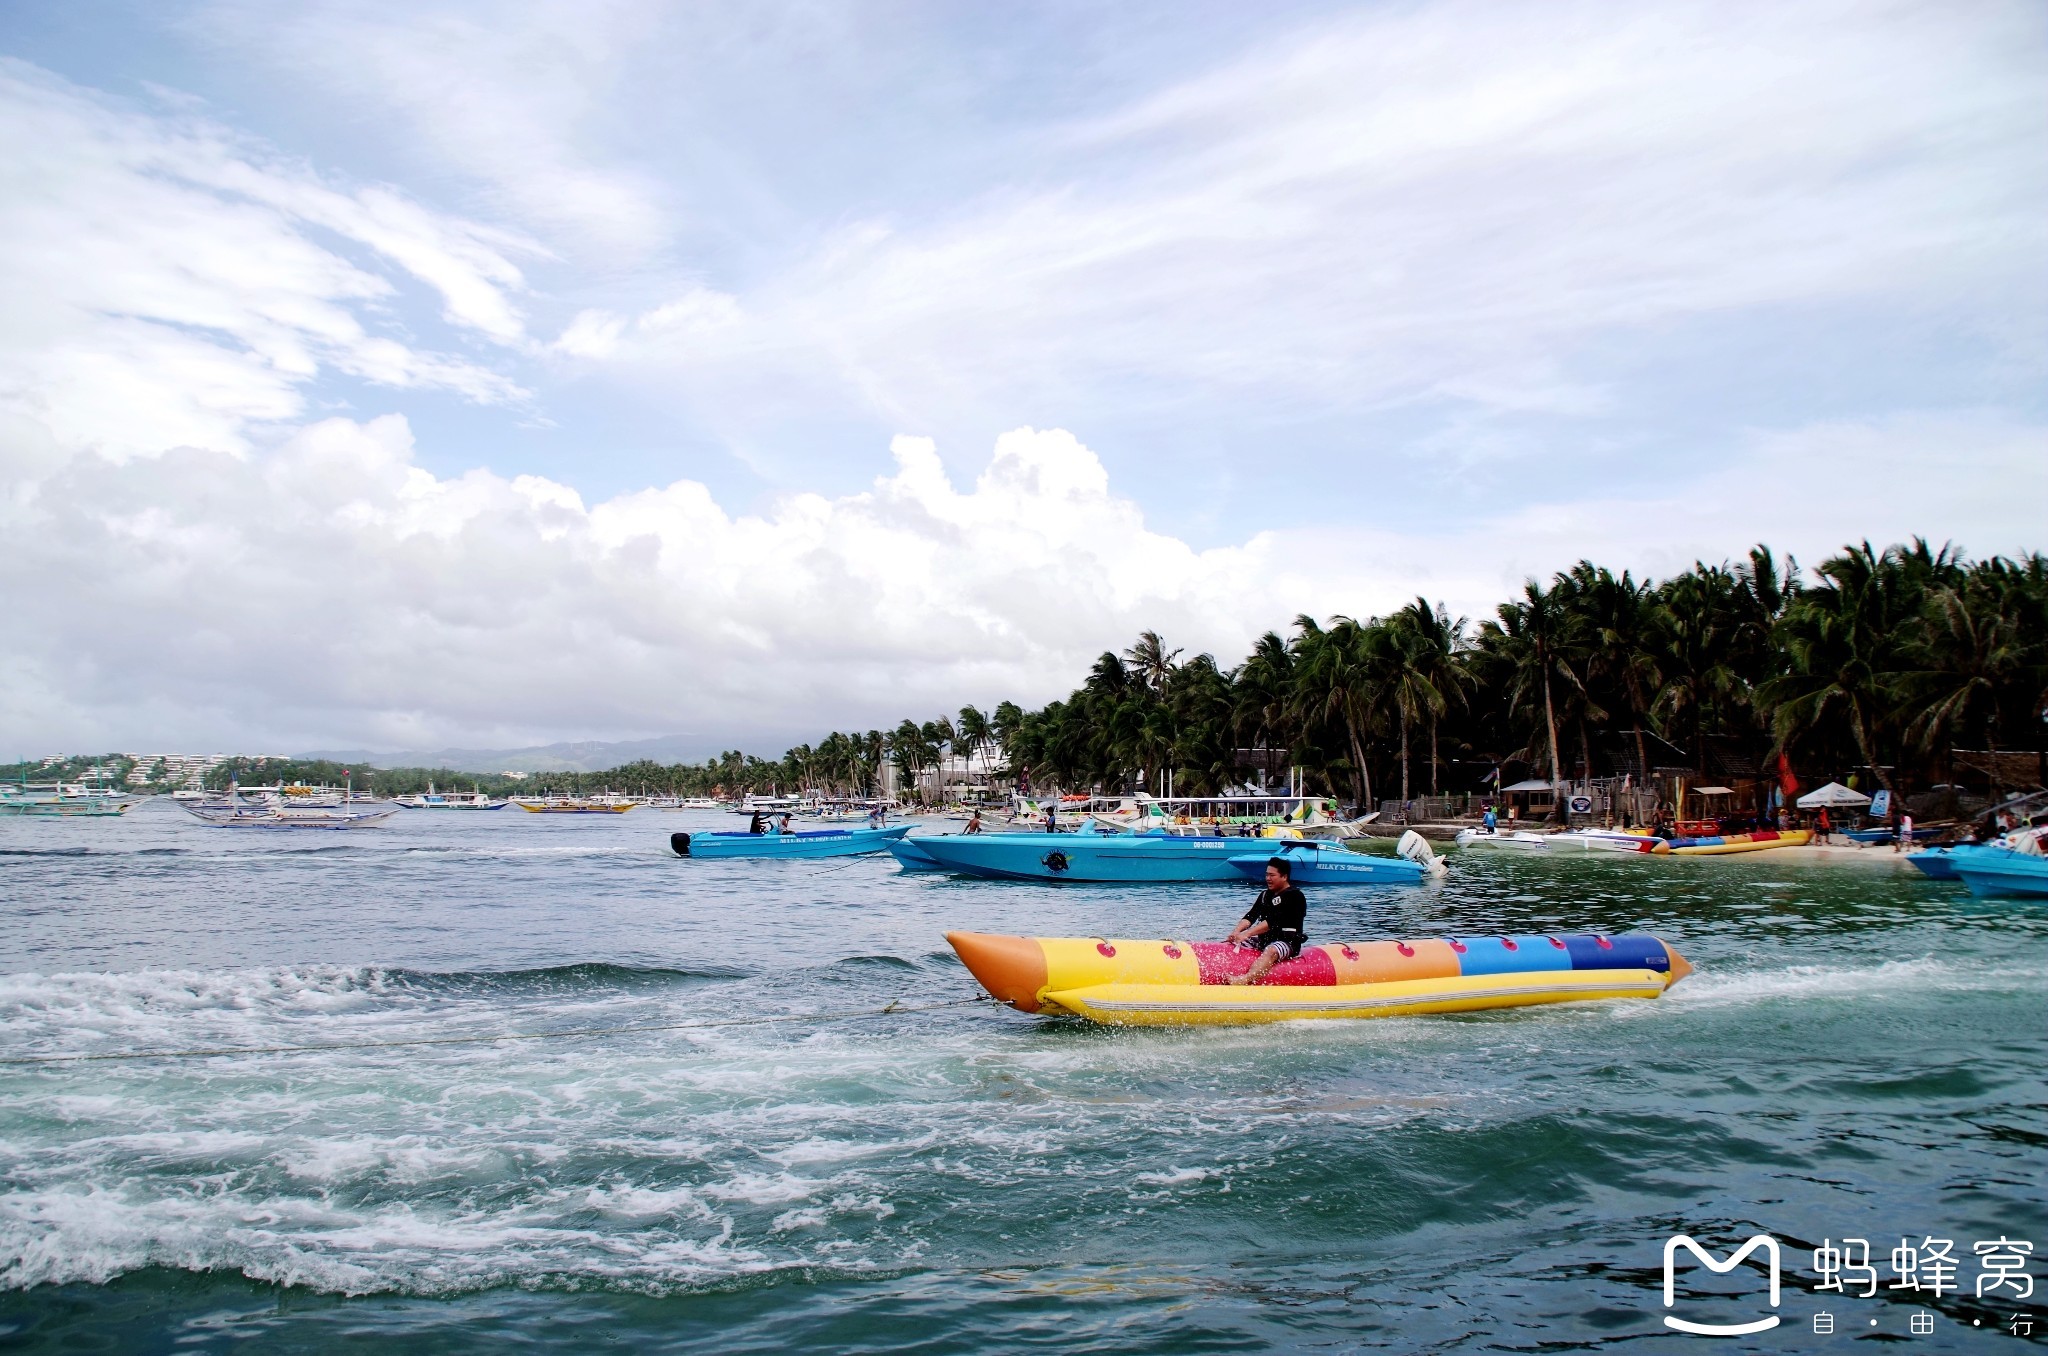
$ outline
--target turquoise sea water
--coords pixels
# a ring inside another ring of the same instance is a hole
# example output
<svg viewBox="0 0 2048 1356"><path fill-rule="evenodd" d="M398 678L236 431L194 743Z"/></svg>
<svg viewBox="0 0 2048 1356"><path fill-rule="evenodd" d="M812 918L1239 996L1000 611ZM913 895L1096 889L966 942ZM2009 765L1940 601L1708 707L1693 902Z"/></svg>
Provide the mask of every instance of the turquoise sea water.
<svg viewBox="0 0 2048 1356"><path fill-rule="evenodd" d="M0 1068L0 1349L11 1351L1066 1351L1819 1349L1862 1336L1917 1343L1920 1350L2017 1350L2013 1314L2048 1315L2048 1295L1976 1294L1975 1242L2005 1238L2048 1250L2048 908L1979 901L1884 861L1829 869L1757 857L1700 861L1462 854L1444 885L1314 893L1309 924L1316 940L1513 931L1650 930L1675 944L1699 971L1664 999L1468 1016L1233 1029L1113 1031L972 1005L832 1020L772 1019L965 999L975 990L941 938L943 930L1219 937L1248 901L1233 887L1044 887L898 874L891 862L717 863L673 858L668 831L727 826L723 816L407 813L386 829L341 835L213 831L156 804L115 823L0 822L0 1055L364 1043L660 1024L713 1024L620 1036ZM1663 1305L1662 1246L1682 1231L1722 1251L1761 1231L1782 1244L1785 1288L1775 1311L1748 1265ZM1961 1293L1892 1290L1891 1249L1930 1236L1954 1240ZM1815 1294L1814 1248L1870 1240L1878 1296ZM1739 1343L1680 1337L1661 1325L1679 1311L1710 1322L1781 1314L1781 1327Z"/></svg>

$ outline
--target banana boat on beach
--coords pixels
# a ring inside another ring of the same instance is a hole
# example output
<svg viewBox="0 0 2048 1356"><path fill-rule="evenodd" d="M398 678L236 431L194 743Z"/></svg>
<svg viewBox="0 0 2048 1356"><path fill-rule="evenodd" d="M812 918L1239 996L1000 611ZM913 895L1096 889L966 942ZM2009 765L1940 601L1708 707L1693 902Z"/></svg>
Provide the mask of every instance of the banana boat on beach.
<svg viewBox="0 0 2048 1356"><path fill-rule="evenodd" d="M1744 834L1677 838L1670 841L1670 852L1674 855L1694 856L1731 854L1805 845L1812 839L1812 832L1807 830L1778 831L1774 830L1760 830Z"/></svg>
<svg viewBox="0 0 2048 1356"><path fill-rule="evenodd" d="M1656 998L1692 971L1690 965L1662 940L1644 934L1472 936L1309 945L1298 958L1278 964L1259 985L1232 984L1251 968L1255 952L1219 942L1085 938L1044 938L952 931L945 936L988 994L1022 1012L1080 1016L1099 1023L1141 1025L1228 1024L1297 1019L1344 1019L1446 1013L1620 998Z"/></svg>

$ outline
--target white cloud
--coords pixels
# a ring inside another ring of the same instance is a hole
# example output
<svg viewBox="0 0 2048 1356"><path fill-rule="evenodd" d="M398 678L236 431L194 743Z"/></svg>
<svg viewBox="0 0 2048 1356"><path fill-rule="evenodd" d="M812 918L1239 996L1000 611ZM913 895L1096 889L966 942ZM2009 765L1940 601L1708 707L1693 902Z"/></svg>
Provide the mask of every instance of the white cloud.
<svg viewBox="0 0 2048 1356"><path fill-rule="evenodd" d="M1444 535L1404 531L1399 523L1261 533L1206 552L1148 527L1139 506L1113 488L1097 456L1064 430L1006 433L970 489L951 484L929 439L897 438L894 471L858 495L794 495L765 515L732 515L691 480L587 505L573 489L538 477L434 476L413 464L411 430L400 416L315 423L273 452L245 459L190 448L124 464L71 458L0 504L9 610L8 662L0 667L0 724L54 748L155 740L246 745L414 747L695 730L768 742L1014 697L1035 703L1068 690L1096 655L1148 627L1232 664L1260 629L1285 627L1297 612L1375 614L1421 591L1481 614L1528 573L1546 574L1585 555L1644 574L1737 555L1759 538L1811 562L1843 541L1977 525L1980 554L2038 543L2038 505L2048 496L2048 430L1985 419L1928 418L1771 434L1693 482L1620 486L1607 496L1545 502ZM1970 471L1944 472L1943 455L1967 447Z"/></svg>
<svg viewBox="0 0 2048 1356"><path fill-rule="evenodd" d="M389 387L450 389L474 401L518 401L525 392L484 364L416 347L388 314L401 293L391 277L326 241L335 236L440 293L445 320L504 345L524 343L514 297L524 283L507 254L522 247L514 236L433 213L386 188L343 191L185 112L153 118L117 107L17 61L0 61L0 350L0 406L47 427L58 445L129 457L183 444L245 449L250 425L294 419L304 408L302 388L325 368Z"/></svg>
<svg viewBox="0 0 2048 1356"><path fill-rule="evenodd" d="M623 327L605 356L647 364L652 382L687 381L698 405L736 411L775 387L854 400L898 419L969 426L988 410L1157 401L1354 408L1439 398L1500 410L1584 416L1607 407L1606 373L1572 369L1584 345L1653 349L1680 326L1875 306L2008 341L2006 319L2047 302L2048 163L2037 152L2048 105L2048 37L2032 5L1755 6L1576 3L1518 7L1452 0L1372 9L1292 35L1109 115L1038 133L1035 163L935 214L851 221L774 275L741 287L716 344Z"/></svg>
<svg viewBox="0 0 2048 1356"><path fill-rule="evenodd" d="M225 42L254 51L347 103L402 117L404 141L464 178L483 183L495 210L539 229L638 257L658 247L668 235L658 182L638 169L604 161L583 129L612 118L607 103L618 62L650 37L657 9L639 0L543 0L518 6L311 4L280 8L227 0L210 6L209 31Z"/></svg>

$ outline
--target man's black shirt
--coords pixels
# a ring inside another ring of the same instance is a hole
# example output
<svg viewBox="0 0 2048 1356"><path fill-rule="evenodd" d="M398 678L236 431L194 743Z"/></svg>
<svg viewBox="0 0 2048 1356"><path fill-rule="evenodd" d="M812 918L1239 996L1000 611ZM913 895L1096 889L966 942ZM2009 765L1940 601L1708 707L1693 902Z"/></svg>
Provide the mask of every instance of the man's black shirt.
<svg viewBox="0 0 2048 1356"><path fill-rule="evenodd" d="M1269 930L1255 939L1262 944L1284 939L1300 944L1305 938L1305 897L1299 888L1290 885L1281 891L1263 890L1244 918L1253 924L1264 920Z"/></svg>

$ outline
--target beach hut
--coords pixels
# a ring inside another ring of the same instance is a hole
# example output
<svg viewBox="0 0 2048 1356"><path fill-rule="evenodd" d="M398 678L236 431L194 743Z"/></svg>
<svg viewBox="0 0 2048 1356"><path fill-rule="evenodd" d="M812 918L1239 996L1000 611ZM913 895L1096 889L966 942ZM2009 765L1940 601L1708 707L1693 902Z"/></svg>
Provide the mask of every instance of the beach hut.
<svg viewBox="0 0 2048 1356"><path fill-rule="evenodd" d="M1803 809L1865 807L1871 803L1870 797L1838 783L1830 782L1825 785L1797 798L1796 804Z"/></svg>
<svg viewBox="0 0 2048 1356"><path fill-rule="evenodd" d="M1540 795L1552 801L1563 784L1536 779L1529 779L1501 788L1501 794L1505 797L1521 796L1525 798L1518 808L1513 800L1508 801L1511 818L1529 818L1533 808L1529 798Z"/></svg>

